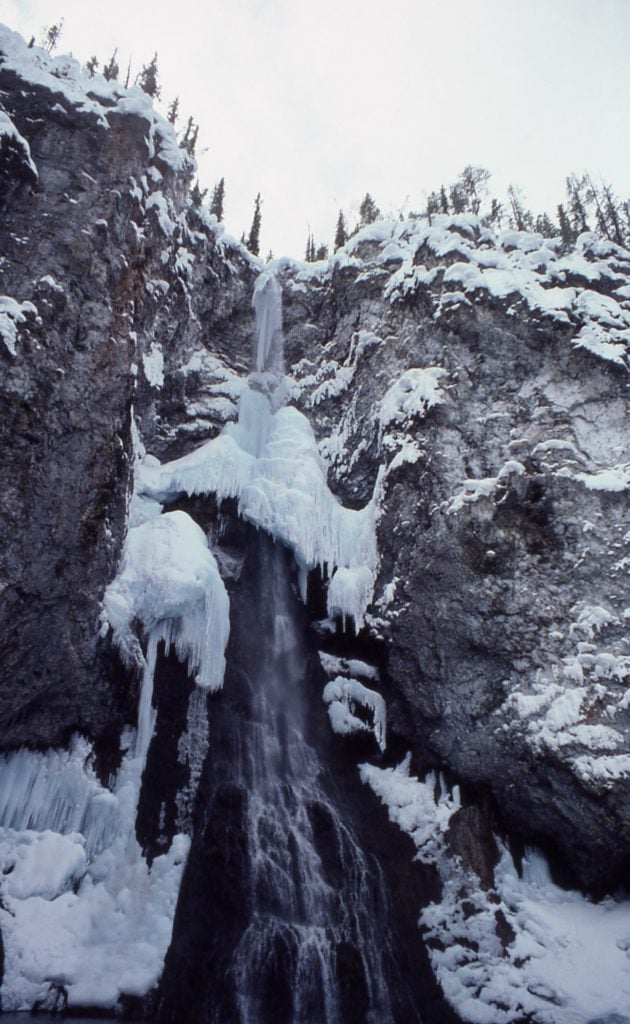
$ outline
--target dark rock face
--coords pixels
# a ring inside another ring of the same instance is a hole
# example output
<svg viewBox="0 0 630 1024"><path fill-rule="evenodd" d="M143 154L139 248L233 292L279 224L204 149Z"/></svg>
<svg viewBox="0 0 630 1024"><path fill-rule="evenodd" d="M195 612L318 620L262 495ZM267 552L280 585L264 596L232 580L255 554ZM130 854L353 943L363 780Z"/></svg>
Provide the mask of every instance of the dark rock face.
<svg viewBox="0 0 630 1024"><path fill-rule="evenodd" d="M493 793L505 828L557 846L573 874L585 886L613 886L622 881L630 826L626 787L608 776L607 752L623 757L628 748L630 724L618 675L593 668L599 654L625 657L622 550L628 527L627 491L598 489L595 475L623 458L628 418L625 368L571 347L571 326L534 320L525 310L519 316L480 293L443 311L442 289L425 284L405 299L387 299L383 286L389 279L373 248L356 267L347 266L303 289L289 276L285 286L285 329L301 405L315 423L337 492L347 504L361 505L370 498L379 466L388 466L378 536L381 569L369 633L385 640L390 720L424 764L450 767L460 778ZM443 403L384 425L378 418L388 387L408 370L436 366L445 369ZM545 717L554 700L568 692L580 708L559 726ZM608 296L623 277L592 285ZM601 629L588 618L593 608L605 609ZM598 734L597 725L613 726L616 735ZM617 269L630 268L630 256L621 254ZM338 386L343 372L352 375L349 386Z"/></svg>
<svg viewBox="0 0 630 1024"><path fill-rule="evenodd" d="M105 586L114 575L121 550L131 478L131 408L154 452L176 451L177 414L186 404L195 376L187 384L175 374L163 392L149 383L142 371L144 352L163 340L167 365L179 365L195 347L229 354L237 363L249 357L251 272L241 256L226 260L212 231L185 209L186 173L177 176L162 156L149 157L149 124L143 115L103 109L104 125L92 112L73 107L64 95L22 80L16 70L0 65L0 89L19 141L8 138L0 165L4 210L0 231L0 292L24 306L13 347L0 343L2 444L0 510L2 666L0 670L0 741L4 747L28 743L59 745L76 729L99 738L135 715L135 689L99 633L100 604ZM187 251L186 274L174 264ZM37 176L26 161L26 139Z"/></svg>

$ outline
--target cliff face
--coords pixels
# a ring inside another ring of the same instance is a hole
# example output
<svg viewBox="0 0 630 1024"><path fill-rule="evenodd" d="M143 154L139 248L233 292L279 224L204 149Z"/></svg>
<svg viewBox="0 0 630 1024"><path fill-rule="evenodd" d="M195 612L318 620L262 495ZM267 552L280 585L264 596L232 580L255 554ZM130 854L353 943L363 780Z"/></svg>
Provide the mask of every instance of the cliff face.
<svg viewBox="0 0 630 1024"><path fill-rule="evenodd" d="M463 780L494 793L504 825L526 837L559 844L564 860L584 885L613 884L622 877L628 831L628 717L624 682L629 669L627 641L627 425L628 253L583 235L576 252L566 255L539 237L507 233L497 239L472 218L436 218L433 225L377 225L361 234L335 266L311 278L289 271L285 287L285 328L298 400L315 424L336 490L346 501L365 502L381 467L387 468L378 529L380 564L368 634L382 641L395 723L423 764L447 765Z"/></svg>
<svg viewBox="0 0 630 1024"><path fill-rule="evenodd" d="M630 753L628 609L628 342L630 338L630 254L592 235L581 236L573 252L533 234L489 232L474 216L372 224L325 264L278 260L265 269L282 285L285 346L285 398L309 417L331 489L349 510L369 507L376 522L376 562L368 571L366 620L358 631L326 611L322 576L311 570L300 644L326 652L309 675L309 728L319 735L329 727L316 688L326 679L372 702L354 737L316 740L345 787L347 805L366 806L352 789L356 759L372 760L362 775L414 840L429 873L408 883L432 909L423 918L437 976L451 1001L468 1020L440 953L457 941L496 967L499 949L521 969L513 905L493 874L501 855L496 838L542 846L567 879L599 894L621 883L630 837ZM1 376L0 563L0 744L61 747L78 731L113 759L126 724L135 724L139 672L121 664L102 610L104 593L120 566L131 493L144 474L193 451L235 421L251 362L254 280L264 268L188 197L193 163L141 93L85 76L72 60L50 60L3 29L0 39L0 346ZM206 716L210 703L175 660L157 655L157 727L147 757L135 828L144 852L166 857L179 827L194 834L184 905L195 908L198 888L212 890L205 834L212 838L213 863L231 862L219 809L244 821L247 787L226 778L233 756L212 760ZM211 483L184 486L143 491L178 510L168 524L198 521L238 602L254 588L239 576L254 532L235 521L233 500L218 510ZM201 961L222 943L201 915L179 909L163 994L167 1014L179 1011L178 976L199 931ZM259 656L247 647L256 614L242 606L226 675L236 693ZM241 749L243 738L220 726L245 714L232 695L212 716L216 747ZM493 1021L558 1020L523 1000L502 1011L503 994L488 997ZM389 747L384 754L369 733L381 706L353 676L377 686L387 705ZM386 767L409 750L416 771L442 770L450 783L420 782ZM234 829L238 871L246 876L246 840ZM410 912L399 882L394 909L408 928ZM388 857L384 818L378 829L382 862ZM244 515L276 536L271 519ZM438 996L433 1018L441 1023L447 1013ZM419 808L431 808L425 836Z"/></svg>
<svg viewBox="0 0 630 1024"><path fill-rule="evenodd" d="M119 732L123 720L135 717L135 700L109 645L99 640L99 618L104 587L113 578L120 555L131 479L131 409L134 393L149 441L170 440L160 411L176 409L185 402L184 388L176 382L162 393L163 363L181 362L182 354L207 345L220 352L228 321L234 354L248 346L249 314L251 271L246 257L222 246L215 233L186 202L193 165L168 124L156 115L141 92L83 76L76 62L61 58L52 62L5 30L1 39L0 88L5 112L0 123L2 146L0 303L2 442L0 545L3 551L1 628L4 644L0 684L0 726L5 747L25 742L57 745L77 729L94 736Z"/></svg>

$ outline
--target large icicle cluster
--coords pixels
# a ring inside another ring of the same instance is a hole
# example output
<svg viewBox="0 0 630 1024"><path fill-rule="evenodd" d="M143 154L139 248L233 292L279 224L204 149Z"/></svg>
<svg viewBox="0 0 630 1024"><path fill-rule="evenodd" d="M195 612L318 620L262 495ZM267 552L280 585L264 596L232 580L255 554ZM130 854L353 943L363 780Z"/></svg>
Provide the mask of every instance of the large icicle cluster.
<svg viewBox="0 0 630 1024"><path fill-rule="evenodd" d="M225 663L224 653L229 633L229 601L214 558L208 547L204 533L185 512L177 511L158 516L129 529L119 573L106 592L104 603L107 619L113 628L115 641L128 656L137 650L138 641L133 630L133 622L138 619L153 640L164 640L167 650L172 642L180 660L188 662L189 669L200 686L214 691L222 686Z"/></svg>
<svg viewBox="0 0 630 1024"><path fill-rule="evenodd" d="M250 387L241 396L238 424L228 424L220 435L189 455L162 466L154 458L145 459L139 470L138 493L162 502L183 493L190 495L214 492L218 500L238 498L240 515L256 526L265 530L294 550L299 565L305 570L321 565L333 573L329 593L329 613L353 617L359 629L372 593L377 560L375 532L379 484L371 502L362 510L345 509L328 488L325 469L313 431L306 417L293 407L284 405L274 412L268 396Z"/></svg>

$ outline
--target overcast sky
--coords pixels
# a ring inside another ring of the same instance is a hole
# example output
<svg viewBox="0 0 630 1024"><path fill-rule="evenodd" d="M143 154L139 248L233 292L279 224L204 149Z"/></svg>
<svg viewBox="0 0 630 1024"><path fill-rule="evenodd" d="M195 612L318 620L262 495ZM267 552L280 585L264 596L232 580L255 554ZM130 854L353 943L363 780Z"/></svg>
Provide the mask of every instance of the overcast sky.
<svg viewBox="0 0 630 1024"><path fill-rule="evenodd" d="M63 16L65 25L59 52L70 51L84 62L94 53L103 61L118 46L121 68L131 59L136 70L157 51L165 105L177 94L184 119L190 112L200 124L199 174L204 187L226 177L226 229L238 236L250 226L256 192L263 196L262 252L303 256L309 225L318 242L332 240L339 207L351 216L367 190L385 212L423 208L426 192L454 179L467 162L489 167L497 193L511 182L521 185L534 211L553 210L562 197L566 173L587 170L610 181L623 198L630 196L630 0L204 0L0 0L0 19L29 37Z"/></svg>

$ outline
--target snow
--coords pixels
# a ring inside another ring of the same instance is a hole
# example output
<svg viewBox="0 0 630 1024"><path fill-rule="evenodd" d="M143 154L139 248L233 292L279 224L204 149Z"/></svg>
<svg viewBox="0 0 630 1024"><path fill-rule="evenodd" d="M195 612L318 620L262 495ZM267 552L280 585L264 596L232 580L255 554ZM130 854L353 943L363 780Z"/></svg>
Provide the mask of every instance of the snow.
<svg viewBox="0 0 630 1024"><path fill-rule="evenodd" d="M156 342L152 342L149 350L143 354L143 367L146 379L151 386L157 388L162 388L164 381L164 358L161 346Z"/></svg>
<svg viewBox="0 0 630 1024"><path fill-rule="evenodd" d="M328 714L334 732L341 735L364 731L372 732L381 750L385 751L386 739L386 707L382 696L375 691L366 687L356 679L337 676L326 685L323 692L323 701L328 707ZM372 719L371 724L355 714L357 704L369 710Z"/></svg>
<svg viewBox="0 0 630 1024"><path fill-rule="evenodd" d="M417 217L404 221L380 221L361 230L329 261L329 274L342 267L355 267L363 277L374 273L370 261L383 277L383 295L393 303L403 301L421 289L434 303L434 318L439 319L452 306L486 301L488 296L502 303L511 302L510 311L521 301L536 318L558 322L566 328L565 336L573 347L586 349L598 357L627 368L630 339L630 311L619 288L614 297L566 285L567 277L579 277L589 282L625 283L625 276L618 272L618 260L630 261L628 252L585 233L578 238L574 252L563 256L560 239L544 239L541 235L511 230L497 234L482 225L479 218L436 215L431 218Z"/></svg>
<svg viewBox="0 0 630 1024"><path fill-rule="evenodd" d="M575 479L583 483L586 488L590 490L595 490L615 492L620 492L630 488L630 463L626 463L611 467L594 474L586 473L582 473L576 474Z"/></svg>
<svg viewBox="0 0 630 1024"><path fill-rule="evenodd" d="M229 600L215 560L207 545L205 534L185 512L176 511L164 514L129 529L118 574L105 593L104 608L107 620L113 629L115 641L128 661L143 661L133 624L137 618L150 638L164 640L167 650L172 643L180 660L186 661L199 686L213 690L221 688L225 665L224 654L229 632Z"/></svg>
<svg viewBox="0 0 630 1024"><path fill-rule="evenodd" d="M31 173L34 181L38 180L38 173L37 168L32 159L28 141L21 135L8 115L5 111L0 109L0 138L9 139L14 148L20 152L23 160ZM0 51L2 37L0 32Z"/></svg>
<svg viewBox="0 0 630 1024"><path fill-rule="evenodd" d="M467 1024L511 1024L527 1018L539 1024L588 1024L618 1013L624 1021L630 1001L630 973L627 966L630 947L630 902L623 899L590 900L579 893L562 889L552 882L544 856L533 848L526 851L520 876L508 851L501 847L492 890L483 890L475 874L464 869L460 859L449 852L445 839L450 819L460 806L456 792L451 797L436 776L428 776L423 782L410 775L408 758L397 768L381 769L368 764L361 767L361 779L371 787L387 807L390 819L413 838L421 860L436 865L444 887L440 899L418 912L435 974L448 1001ZM498 933L499 914L508 926Z"/></svg>
<svg viewBox="0 0 630 1024"><path fill-rule="evenodd" d="M190 841L185 835L176 835L169 851L156 859L149 869L135 838L135 815L147 744L138 755L138 743L129 748L112 791L100 786L91 765L92 755L88 742L77 737L67 751L52 750L44 754L24 750L5 756L0 763L0 915L5 957L2 997L2 1010L29 1010L61 984L67 992L69 1008L84 1005L112 1009L122 994L143 995L157 983L170 940L176 901Z"/></svg>
<svg viewBox="0 0 630 1024"><path fill-rule="evenodd" d="M28 315L37 316L38 312L36 306L28 301L21 303L11 297L0 295L0 336L11 356L16 356L17 352L16 346L18 333L18 325L25 323Z"/></svg>
<svg viewBox="0 0 630 1024"><path fill-rule="evenodd" d="M53 96L62 101L61 108L64 112L69 108L93 118L102 129L109 128L110 120L117 115L135 116L145 121L147 126L147 142L151 159L157 157L174 172L178 173L191 166L191 159L179 145L172 125L153 109L150 98L138 87L125 88L117 81L108 81L100 74L90 75L74 58L64 55L53 57L37 46L29 47L21 36L4 26L0 26L0 51L3 56L3 65L14 72L23 81L49 90Z"/></svg>
<svg viewBox="0 0 630 1024"><path fill-rule="evenodd" d="M439 382L447 375L447 371L440 367L411 368L403 373L400 378L391 385L379 405L378 415L381 431L391 423L404 424L413 417L424 417L429 409L444 401L444 394Z"/></svg>

